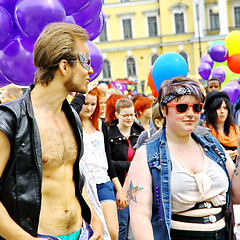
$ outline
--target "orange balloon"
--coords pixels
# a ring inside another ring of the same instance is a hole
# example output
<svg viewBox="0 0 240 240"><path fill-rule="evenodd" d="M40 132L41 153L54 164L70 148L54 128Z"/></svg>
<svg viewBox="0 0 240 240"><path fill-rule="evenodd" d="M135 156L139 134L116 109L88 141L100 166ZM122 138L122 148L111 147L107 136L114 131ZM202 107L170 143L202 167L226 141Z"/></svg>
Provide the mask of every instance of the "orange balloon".
<svg viewBox="0 0 240 240"><path fill-rule="evenodd" d="M235 73L240 73L240 54L235 54L228 58L228 66L231 71Z"/></svg>
<svg viewBox="0 0 240 240"><path fill-rule="evenodd" d="M157 97L158 93L156 89L156 87L153 80L152 75L152 73L153 65L150 69L148 76L148 84L152 91L152 95L155 97Z"/></svg>

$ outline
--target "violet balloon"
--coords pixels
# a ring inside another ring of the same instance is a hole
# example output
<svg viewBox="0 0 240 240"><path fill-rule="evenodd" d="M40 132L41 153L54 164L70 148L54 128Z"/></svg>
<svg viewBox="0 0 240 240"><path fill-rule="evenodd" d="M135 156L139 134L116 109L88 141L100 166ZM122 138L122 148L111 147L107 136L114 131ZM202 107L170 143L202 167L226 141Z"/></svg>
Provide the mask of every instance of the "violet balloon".
<svg viewBox="0 0 240 240"><path fill-rule="evenodd" d="M83 27L84 28L96 19L99 15L101 11L102 7L102 0L94 0L88 7L81 11L77 13L73 14L73 16L75 20L76 24L77 24Z"/></svg>
<svg viewBox="0 0 240 240"><path fill-rule="evenodd" d="M34 79L34 74L36 69L34 65L33 64L33 53L34 41L28 38L18 38L14 40L2 51L0 51L0 70L5 78L12 82L13 83L18 85L27 86L32 83L33 83Z"/></svg>
<svg viewBox="0 0 240 240"><path fill-rule="evenodd" d="M218 44L217 44L213 46L212 46L209 52L209 54L214 61L219 62L223 62L227 60L228 58L228 51L226 47L222 45Z"/></svg>
<svg viewBox="0 0 240 240"><path fill-rule="evenodd" d="M103 58L101 53L97 46L91 41L87 41L87 45L89 49L89 51L91 58L91 66L93 69L93 74L90 75L90 81L92 81L98 77L102 70L103 66Z"/></svg>
<svg viewBox="0 0 240 240"><path fill-rule="evenodd" d="M11 37L13 33L13 23L10 15L6 9L4 7L0 6L0 49L4 46Z"/></svg>
<svg viewBox="0 0 240 240"><path fill-rule="evenodd" d="M103 10L102 10L99 15L100 16L96 18L94 22L91 23L87 26L85 28L87 31L89 35L89 40L91 40L91 41L98 37L101 33L104 27L105 20L105 16Z"/></svg>
<svg viewBox="0 0 240 240"><path fill-rule="evenodd" d="M68 15L72 15L71 14L79 12L86 8L91 4L93 0L61 0L61 1L63 4L66 11L67 16Z"/></svg>
<svg viewBox="0 0 240 240"><path fill-rule="evenodd" d="M11 15L13 16L15 7L17 0L0 0L0 5L4 7L10 14Z"/></svg>
<svg viewBox="0 0 240 240"><path fill-rule="evenodd" d="M199 75L205 80L209 80L208 79L211 74L211 68L210 64L209 64L206 62L201 62L198 68Z"/></svg>
<svg viewBox="0 0 240 240"><path fill-rule="evenodd" d="M26 36L28 36L34 39L38 39L37 38L43 29L46 25L52 22L60 22L65 21L66 17L66 13L64 8L61 3L57 0L39 1L25 0L21 0L16 4L15 15L15 20L18 27L23 33Z"/></svg>
<svg viewBox="0 0 240 240"><path fill-rule="evenodd" d="M219 79L221 83L223 83L226 77L226 73L225 73L224 69L220 68L222 67L219 67L215 68L212 72L212 78L217 78Z"/></svg>
<svg viewBox="0 0 240 240"><path fill-rule="evenodd" d="M223 91L227 92L230 98L230 102L233 103L235 102L237 98L240 94L240 85L236 82L230 82L226 83L222 89L222 91Z"/></svg>
<svg viewBox="0 0 240 240"><path fill-rule="evenodd" d="M239 85L240 83L240 76L237 81L238 83Z"/></svg>
<svg viewBox="0 0 240 240"><path fill-rule="evenodd" d="M66 16L66 18L65 22L68 23L76 24L75 20L74 20L73 16L69 15L70 16Z"/></svg>
<svg viewBox="0 0 240 240"><path fill-rule="evenodd" d="M1 88L7 85L11 84L11 82L6 79L2 74L0 71L0 88Z"/></svg>
<svg viewBox="0 0 240 240"><path fill-rule="evenodd" d="M210 56L209 54L205 54L205 55L201 57L200 62L207 62L211 67L212 68L214 64L214 62Z"/></svg>

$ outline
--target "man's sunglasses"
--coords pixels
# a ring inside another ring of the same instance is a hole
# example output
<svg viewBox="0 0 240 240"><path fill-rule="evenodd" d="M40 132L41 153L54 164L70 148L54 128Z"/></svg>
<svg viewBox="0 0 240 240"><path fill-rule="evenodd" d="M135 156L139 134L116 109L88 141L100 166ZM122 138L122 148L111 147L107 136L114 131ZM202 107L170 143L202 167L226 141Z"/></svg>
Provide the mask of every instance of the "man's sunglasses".
<svg viewBox="0 0 240 240"><path fill-rule="evenodd" d="M201 113L202 109L203 109L204 105L203 103L196 103L192 104L184 103L167 103L167 106L170 107L175 107L176 113L181 114L182 114L188 111L189 108L191 107L194 113L198 114Z"/></svg>
<svg viewBox="0 0 240 240"><path fill-rule="evenodd" d="M79 53L78 56L79 54L79 58L81 65L82 63L83 68L87 70L88 71L90 70L91 66L91 58L89 53Z"/></svg>

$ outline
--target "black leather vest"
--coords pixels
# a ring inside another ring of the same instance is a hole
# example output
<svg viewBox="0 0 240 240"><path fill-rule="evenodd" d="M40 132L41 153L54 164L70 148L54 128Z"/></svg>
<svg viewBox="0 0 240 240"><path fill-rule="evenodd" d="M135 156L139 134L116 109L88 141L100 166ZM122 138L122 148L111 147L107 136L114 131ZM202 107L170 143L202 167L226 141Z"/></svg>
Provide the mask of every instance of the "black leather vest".
<svg viewBox="0 0 240 240"><path fill-rule="evenodd" d="M34 115L30 97L30 88L22 97L14 101L11 101L5 104L0 104L0 128L7 136L11 144L11 155L6 167L0 180L0 200L13 220L22 228L33 236L37 236L39 217L41 206L42 167L42 156L40 136L37 124ZM81 178L79 168L79 162L83 153L82 130L82 126L79 117L65 99L62 108L66 115L75 133L78 144L79 151L77 160L74 165L73 176L76 186L76 196L78 197L82 210L83 218L90 224L91 213L89 208L82 196L83 178Z"/></svg>

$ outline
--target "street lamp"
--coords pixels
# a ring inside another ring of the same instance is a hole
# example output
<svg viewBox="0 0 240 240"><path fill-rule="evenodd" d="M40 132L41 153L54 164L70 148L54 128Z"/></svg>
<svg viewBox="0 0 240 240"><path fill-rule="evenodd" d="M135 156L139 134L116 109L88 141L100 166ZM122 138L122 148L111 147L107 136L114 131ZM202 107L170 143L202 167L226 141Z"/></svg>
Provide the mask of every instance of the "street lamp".
<svg viewBox="0 0 240 240"><path fill-rule="evenodd" d="M199 4L200 0L194 0L196 12L197 21L198 29L198 38L199 48L199 52L200 58L202 57L201 42L200 27L200 17Z"/></svg>

